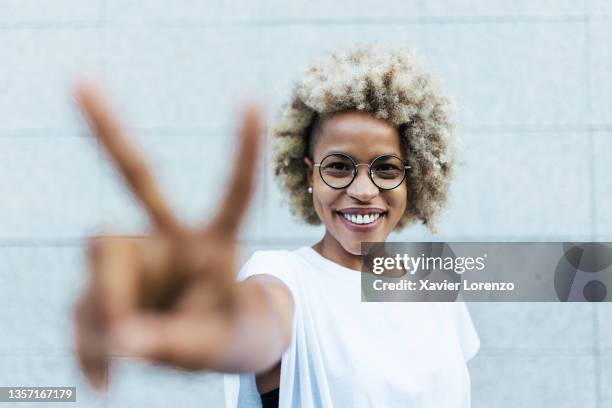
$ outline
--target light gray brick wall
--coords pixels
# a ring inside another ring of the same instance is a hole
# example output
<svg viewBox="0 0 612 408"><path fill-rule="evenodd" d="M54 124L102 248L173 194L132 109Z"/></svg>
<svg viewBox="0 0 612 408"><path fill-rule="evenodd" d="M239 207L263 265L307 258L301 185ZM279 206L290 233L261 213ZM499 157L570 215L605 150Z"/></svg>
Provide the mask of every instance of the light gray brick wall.
<svg viewBox="0 0 612 408"><path fill-rule="evenodd" d="M410 45L426 58L458 103L463 152L447 215L441 220L437 236L416 225L392 239L447 240L612 240L612 97L612 4L607 0L486 1L466 0L313 1L77 0L3 0L0 4L0 297L0 385L78 385L78 407L184 406L191 407L222 406L222 377L213 373L186 373L122 361L113 368L114 383L107 398L90 392L77 368L72 352L71 307L85 279L84 238L100 229L138 232L148 223L86 131L70 97L70 83L79 72L93 72L104 80L135 139L152 160L159 181L178 212L194 222L215 207L233 149L232 127L237 100L254 94L266 101L271 119L295 77L313 57L340 46L369 40ZM483 347L471 364L473 407L606 407L612 405L612 326L609 305L567 304L469 304ZM323 229L296 223L283 203L268 166L263 166L258 191L242 234L242 260L261 248L293 248L319 240Z"/></svg>

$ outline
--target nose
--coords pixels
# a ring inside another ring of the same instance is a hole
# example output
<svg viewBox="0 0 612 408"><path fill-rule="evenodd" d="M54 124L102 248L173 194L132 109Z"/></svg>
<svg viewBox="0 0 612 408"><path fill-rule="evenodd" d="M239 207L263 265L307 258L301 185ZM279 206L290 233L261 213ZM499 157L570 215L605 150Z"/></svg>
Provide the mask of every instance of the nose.
<svg viewBox="0 0 612 408"><path fill-rule="evenodd" d="M379 194L379 189L372 181L369 177L368 172L368 167L364 165L362 169L360 165L357 169L357 173L353 181L347 189L347 194L352 197L360 201L365 202L370 201Z"/></svg>

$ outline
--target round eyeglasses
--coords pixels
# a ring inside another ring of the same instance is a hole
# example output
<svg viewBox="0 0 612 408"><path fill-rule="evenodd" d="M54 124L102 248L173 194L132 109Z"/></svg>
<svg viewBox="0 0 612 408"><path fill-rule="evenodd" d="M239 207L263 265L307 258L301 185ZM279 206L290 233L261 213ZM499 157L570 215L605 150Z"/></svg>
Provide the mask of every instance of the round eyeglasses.
<svg viewBox="0 0 612 408"><path fill-rule="evenodd" d="M333 153L324 157L320 163L315 163L314 166L319 168L319 173L325 184L334 189L342 189L348 187L354 180L357 174L357 168L360 166L368 166L368 175L372 182L381 190L391 190L396 188L402 183L405 178L407 170L410 168L407 161L393 155L384 155L374 158L371 163L356 163L354 159L346 154L338 153Z"/></svg>

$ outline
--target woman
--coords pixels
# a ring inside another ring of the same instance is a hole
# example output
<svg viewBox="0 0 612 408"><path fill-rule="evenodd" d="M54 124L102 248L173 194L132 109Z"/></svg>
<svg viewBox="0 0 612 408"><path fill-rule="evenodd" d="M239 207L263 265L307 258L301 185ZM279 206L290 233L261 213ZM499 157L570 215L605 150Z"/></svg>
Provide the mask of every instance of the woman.
<svg viewBox="0 0 612 408"><path fill-rule="evenodd" d="M468 407L470 402L469 378L465 362L477 352L479 342L464 304L360 302L361 242L385 241L390 233L419 220L434 231L434 218L443 207L453 169L452 131L449 102L413 54L401 49L365 47L337 53L312 64L297 85L273 130L275 146L274 165L294 213L308 223L325 225L325 235L317 244L292 251L257 251L240 271L237 284L232 280L233 241L252 186L249 173L253 169L259 126L254 109L247 110L242 127L243 142L239 159L243 167L234 171L229 191L216 217L202 230L187 230L173 218L133 150L128 148L99 95L86 85L79 88L79 99L101 141L124 172L129 184L148 210L159 231L147 240L97 238L91 242L93 278L77 309L79 358L93 384L105 384L108 354L123 353L190 369L210 369L231 373L226 376L226 406L367 407ZM96 348L89 344L93 337L100 339ZM150 260L153 247L159 259Z"/></svg>

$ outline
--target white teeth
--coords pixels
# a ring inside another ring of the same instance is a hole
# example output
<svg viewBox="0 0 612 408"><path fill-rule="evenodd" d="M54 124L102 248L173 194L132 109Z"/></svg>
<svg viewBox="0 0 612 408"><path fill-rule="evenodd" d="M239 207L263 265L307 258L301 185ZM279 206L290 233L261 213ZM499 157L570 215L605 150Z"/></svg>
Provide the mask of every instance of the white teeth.
<svg viewBox="0 0 612 408"><path fill-rule="evenodd" d="M349 221L356 224L367 224L371 223L375 221L380 217L380 213L374 213L372 214L364 214L366 215L358 214L359 215L353 214L343 214L344 217Z"/></svg>

